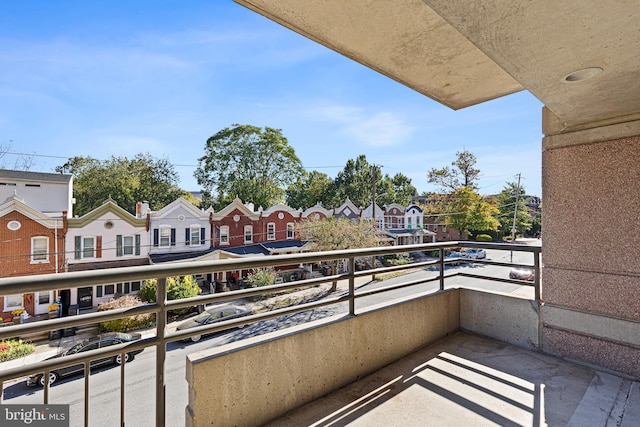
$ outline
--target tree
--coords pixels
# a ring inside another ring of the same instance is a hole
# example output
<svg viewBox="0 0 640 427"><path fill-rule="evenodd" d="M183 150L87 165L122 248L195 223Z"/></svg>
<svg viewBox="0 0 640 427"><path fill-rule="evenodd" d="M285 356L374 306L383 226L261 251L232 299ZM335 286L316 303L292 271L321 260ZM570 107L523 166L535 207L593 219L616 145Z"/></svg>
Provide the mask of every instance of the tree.
<svg viewBox="0 0 640 427"><path fill-rule="evenodd" d="M510 236L513 226L514 212L516 201L516 194L518 191L518 185L513 182L508 182L500 193L496 196L499 212L498 219L500 223L500 229L502 236ZM525 197L525 190L523 186L519 186L518 203L516 215L516 232L521 235L525 234L532 227L532 219L530 214L526 205L527 201Z"/></svg>
<svg viewBox="0 0 640 427"><path fill-rule="evenodd" d="M456 153L457 159L451 163L451 167L446 166L440 169L432 168L428 174L428 181L441 186L446 192L455 191L463 186L474 190L478 190L477 181L480 174L480 170L474 167L477 161L476 157L470 152L465 150Z"/></svg>
<svg viewBox="0 0 640 427"><path fill-rule="evenodd" d="M326 206L330 206L334 197L333 186L333 180L326 174L316 171L306 172L305 170L302 175L298 177L296 181L289 186L286 191L286 202L288 206L295 208L308 208L314 206L319 202Z"/></svg>
<svg viewBox="0 0 640 427"><path fill-rule="evenodd" d="M175 300L195 297L199 295L202 290L198 285L195 276L191 276L171 277L167 278L166 284L167 300ZM138 296L145 301L152 303L157 301L157 279L147 279L139 291ZM171 313L178 315L185 314L191 311L191 307L170 310Z"/></svg>
<svg viewBox="0 0 640 427"><path fill-rule="evenodd" d="M72 157L64 165L56 167L56 171L60 173L71 173L74 178L74 195L76 202L74 209L76 214L82 215L98 207L109 198L115 201L119 206L133 214L135 210L136 203L140 201L147 201L151 209L157 210L163 207L182 196L189 197L189 193L177 187L178 175L173 166L167 159L157 159L148 154L137 154L132 160L125 157L113 157L104 161L98 160L91 157Z"/></svg>
<svg viewBox="0 0 640 427"><path fill-rule="evenodd" d="M20 154L14 160L13 164L9 164L4 157L8 154L16 154L11 152L11 145L0 144L0 168L5 169L20 170L25 171L29 171L33 165L34 161L33 155Z"/></svg>
<svg viewBox="0 0 640 427"><path fill-rule="evenodd" d="M379 242L378 237L372 223L368 221L354 221L343 218L329 217L325 219L309 219L301 222L297 230L301 239L309 241L312 251L318 251L343 250L378 246ZM335 281L331 290L334 291L338 285ZM336 264L334 261L333 270L336 271Z"/></svg>
<svg viewBox="0 0 640 427"><path fill-rule="evenodd" d="M411 197L417 193L416 189L411 183L411 179L400 173L391 178L387 174L383 176L379 166L368 163L365 155L359 155L355 160L349 159L343 170L336 177L333 185L335 196L333 200L333 205L339 205L348 198L357 206L362 207L369 206L373 199L373 185L375 181L375 191L376 205L388 205L392 203L398 203L405 206L411 202Z"/></svg>
<svg viewBox="0 0 640 427"><path fill-rule="evenodd" d="M198 167L194 174L197 181L210 195L217 195L211 198L217 210L229 204L236 196L257 206L269 207L285 200L285 188L302 175L303 169L300 161L280 130L267 127L263 129L255 126L234 124L231 128L224 128L208 139L205 146L205 155L198 159Z"/></svg>
<svg viewBox="0 0 640 427"><path fill-rule="evenodd" d="M465 239L469 230L488 231L492 231L497 230L499 223L493 216L499 213L497 208L484 200L484 198L468 187L462 187L451 193L444 201L445 213L445 224L449 227L459 230L461 238Z"/></svg>

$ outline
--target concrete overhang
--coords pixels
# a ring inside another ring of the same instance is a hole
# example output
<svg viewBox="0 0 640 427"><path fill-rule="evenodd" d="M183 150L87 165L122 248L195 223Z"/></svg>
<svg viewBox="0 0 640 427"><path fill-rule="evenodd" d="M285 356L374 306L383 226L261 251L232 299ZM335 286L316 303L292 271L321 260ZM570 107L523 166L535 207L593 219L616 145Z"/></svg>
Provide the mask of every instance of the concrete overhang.
<svg viewBox="0 0 640 427"><path fill-rule="evenodd" d="M569 0L560 2L553 0L487 0L479 1L457 0L335 0L313 1L283 0L235 0L240 4L401 83L453 109L462 108L526 89L543 102L555 120L558 131L584 127L590 123L613 123L640 117L640 9L636 0Z"/></svg>

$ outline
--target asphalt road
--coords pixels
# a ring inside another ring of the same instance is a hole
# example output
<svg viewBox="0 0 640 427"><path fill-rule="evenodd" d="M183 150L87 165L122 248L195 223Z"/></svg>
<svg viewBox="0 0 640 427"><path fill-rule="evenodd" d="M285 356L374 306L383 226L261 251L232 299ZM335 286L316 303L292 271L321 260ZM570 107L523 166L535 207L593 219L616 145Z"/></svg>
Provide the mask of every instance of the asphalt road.
<svg viewBox="0 0 640 427"><path fill-rule="evenodd" d="M188 389L185 377L185 362L187 354L220 345L330 316L348 312L347 302L256 323L237 330L212 336L195 343L170 343L167 348L165 376L166 392L166 426L183 426L185 419L185 408L188 402ZM155 349L147 348L132 361L125 365L125 414L126 426L155 426ZM113 426L119 424L120 404L120 367L109 367L94 371L90 374L89 426ZM70 404L71 426L83 426L84 400L84 382L81 376L62 380L51 388L49 402L53 404ZM485 289L491 291L533 297L532 287L460 277L447 280L446 287L461 286ZM438 290L439 282L435 281L430 283L369 296L356 301L356 312L364 307L392 301L419 293ZM43 389L27 387L23 381L5 387L5 404L40 404L43 400ZM446 271L467 271L488 276L508 278L509 267L464 264L459 266L448 266ZM366 290L437 275L437 271L420 270L402 276L360 286L357 290ZM488 251L488 259L506 262L512 261L510 253L502 251ZM513 263L533 264L533 254L513 252Z"/></svg>

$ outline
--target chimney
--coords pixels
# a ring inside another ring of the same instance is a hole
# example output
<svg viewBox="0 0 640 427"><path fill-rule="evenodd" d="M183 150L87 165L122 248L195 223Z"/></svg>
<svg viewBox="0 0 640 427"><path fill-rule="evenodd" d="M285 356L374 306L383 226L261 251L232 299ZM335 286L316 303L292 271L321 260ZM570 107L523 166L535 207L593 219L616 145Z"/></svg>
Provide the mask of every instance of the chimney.
<svg viewBox="0 0 640 427"><path fill-rule="evenodd" d="M136 202L136 218L142 218L146 216L148 212L149 208L149 205L147 201Z"/></svg>

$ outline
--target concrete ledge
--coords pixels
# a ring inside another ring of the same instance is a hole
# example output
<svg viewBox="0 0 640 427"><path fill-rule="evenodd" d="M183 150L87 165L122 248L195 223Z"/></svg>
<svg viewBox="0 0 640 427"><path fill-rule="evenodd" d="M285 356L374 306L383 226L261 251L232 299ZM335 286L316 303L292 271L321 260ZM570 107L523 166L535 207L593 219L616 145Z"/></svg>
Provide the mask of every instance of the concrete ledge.
<svg viewBox="0 0 640 427"><path fill-rule="evenodd" d="M248 426L261 425L377 370L460 329L459 290L452 289L365 312L356 316L339 316L217 348L192 354L187 357L186 375L189 386L189 404L186 410L186 422L187 426L222 425L239 425Z"/></svg>
<svg viewBox="0 0 640 427"><path fill-rule="evenodd" d="M460 325L462 330L469 331L499 340L520 347L534 350L539 348L539 326L536 302L530 299L467 289L460 289Z"/></svg>

